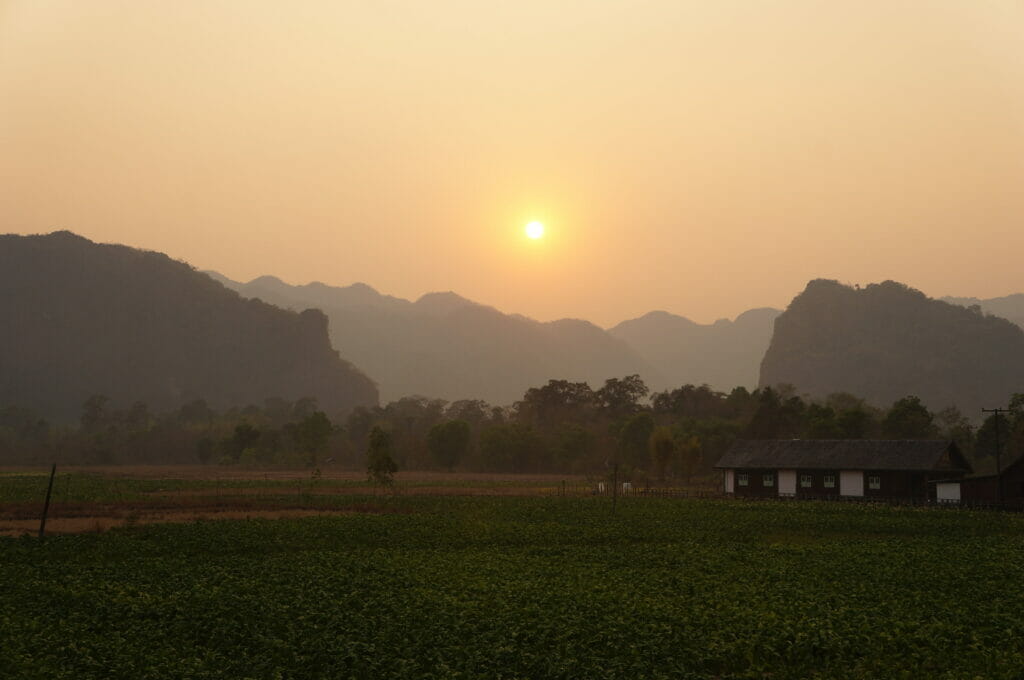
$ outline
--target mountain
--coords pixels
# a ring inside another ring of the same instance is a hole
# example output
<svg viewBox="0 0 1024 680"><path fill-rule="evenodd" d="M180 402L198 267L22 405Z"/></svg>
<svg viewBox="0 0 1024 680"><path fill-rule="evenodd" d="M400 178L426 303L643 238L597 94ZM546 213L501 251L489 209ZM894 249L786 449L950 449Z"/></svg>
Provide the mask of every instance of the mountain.
<svg viewBox="0 0 1024 680"><path fill-rule="evenodd" d="M955 405L967 416L979 415L980 408L1005 405L1011 394L1024 391L1024 331L1009 321L927 297L923 293L892 281L854 289L834 281L814 280L775 321L775 331L761 366L760 385L793 384L799 391L820 397L842 391L858 395L877 405L887 406L905 395L916 395L933 410Z"/></svg>
<svg viewBox="0 0 1024 680"><path fill-rule="evenodd" d="M718 390L727 391L737 386L752 388L757 385L760 364L771 338L774 321L781 311L769 308L759 308L745 312L732 321L725 318L708 325L698 324L686 318L661 311L651 312L639 318L622 322L608 331L611 335L627 343L662 373L671 388L689 383L697 385L707 384Z"/></svg>
<svg viewBox="0 0 1024 680"><path fill-rule="evenodd" d="M64 420L77 417L86 398L101 393L122 406L141 400L154 410L168 410L202 397L215 407L242 406L274 396L292 399L313 395L329 413L378 403L375 384L332 350L328 335L328 319L316 309L295 313L242 297L188 266L161 254L115 245L100 245L66 231L43 236L0 235L0 317L5 320L0 336L0 404L24 405L48 416Z"/></svg>
<svg viewBox="0 0 1024 680"><path fill-rule="evenodd" d="M985 299L981 299L970 297L944 297L940 300L953 304L966 307L979 306L983 312L1007 319L1024 329L1024 294L1018 293L1001 297Z"/></svg>
<svg viewBox="0 0 1024 680"><path fill-rule="evenodd" d="M291 286L267 275L246 283L233 282L213 272L212 276L245 296L296 309L316 305L329 316L333 345L378 381L382 399L388 401L413 394L452 400L468 398L483 399L494 404L510 404L520 399L528 388L542 385L552 378L588 382L596 389L608 378L639 374L649 381L664 382L658 373L622 341L589 322L569 319L543 323L518 315L509 315L448 292L426 294L414 302L381 294L363 283L336 288L319 283Z"/></svg>

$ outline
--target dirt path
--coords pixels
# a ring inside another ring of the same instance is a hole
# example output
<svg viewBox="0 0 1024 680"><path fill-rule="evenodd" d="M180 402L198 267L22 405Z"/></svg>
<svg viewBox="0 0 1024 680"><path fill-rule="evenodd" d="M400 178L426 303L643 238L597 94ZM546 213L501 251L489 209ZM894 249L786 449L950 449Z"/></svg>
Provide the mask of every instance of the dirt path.
<svg viewBox="0 0 1024 680"><path fill-rule="evenodd" d="M358 514L353 510L318 510L296 509L258 510L207 509L200 510L163 511L152 514L143 514L97 515L73 517L60 517L49 519L46 525L46 534L100 533L113 528L131 525L162 523L185 523L208 520L228 520L273 519L349 515ZM39 528L39 519L10 519L0 521L0 536L8 536L37 535Z"/></svg>

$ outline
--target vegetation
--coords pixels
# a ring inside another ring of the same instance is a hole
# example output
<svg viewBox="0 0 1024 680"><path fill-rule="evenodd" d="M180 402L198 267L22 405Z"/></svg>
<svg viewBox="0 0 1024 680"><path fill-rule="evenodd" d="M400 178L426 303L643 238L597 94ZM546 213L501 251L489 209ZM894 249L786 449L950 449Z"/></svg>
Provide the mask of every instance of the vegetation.
<svg viewBox="0 0 1024 680"><path fill-rule="evenodd" d="M637 376L609 380L597 391L585 383L554 381L528 391L512 408L499 408L477 400L447 402L411 396L377 408L356 408L345 418L332 421L313 399L269 399L260 407L215 411L199 399L165 415L153 415L142 402L123 410L112 409L106 398L94 395L83 404L79 428L54 426L25 408L0 408L0 463L213 463L231 465L321 466L328 463L352 470L367 469L371 435L375 428L388 435L388 456L401 469L527 473L604 474L616 463L622 480L649 483L687 482L707 472L736 438L766 439L781 438L937 438L954 440L979 472L995 469L996 433L994 416L977 426L954 407L933 414L915 395L896 400L889 409L877 409L849 394L835 394L818 401L799 396L787 386L749 391L739 387L726 394L690 385L651 395ZM1015 396L1000 421L999 440L1004 465L1024 453L1024 395Z"/></svg>
<svg viewBox="0 0 1024 680"><path fill-rule="evenodd" d="M1024 663L1024 622L1016 609L1024 593L1024 522L1018 515L817 503L760 503L622 499L614 516L606 498L480 498L397 497L380 504L395 512L277 521L227 521L141 526L97 535L1 540L0 677L25 678L295 678L304 677L405 678L946 678L1017 678Z"/></svg>
<svg viewBox="0 0 1024 680"><path fill-rule="evenodd" d="M393 476L398 471L398 467L391 455L392 443L388 432L379 427L374 427L370 434L367 456L367 471L369 479L380 486L389 487L393 482Z"/></svg>

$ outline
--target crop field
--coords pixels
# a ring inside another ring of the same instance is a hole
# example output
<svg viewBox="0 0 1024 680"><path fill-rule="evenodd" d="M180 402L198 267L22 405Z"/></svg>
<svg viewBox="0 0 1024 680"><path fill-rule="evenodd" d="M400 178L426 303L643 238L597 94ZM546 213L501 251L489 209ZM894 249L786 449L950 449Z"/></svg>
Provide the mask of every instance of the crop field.
<svg viewBox="0 0 1024 680"><path fill-rule="evenodd" d="M621 498L613 515L610 498L584 496L335 495L319 516L129 525L105 532L0 539L0 678L710 678L1021 678L1024 663L1024 518L1016 514L807 502L752 502L659 498ZM148 481L135 479L119 491L123 498L145 497ZM0 482L9 495L31 481L14 476ZM100 500L115 492L93 490Z"/></svg>

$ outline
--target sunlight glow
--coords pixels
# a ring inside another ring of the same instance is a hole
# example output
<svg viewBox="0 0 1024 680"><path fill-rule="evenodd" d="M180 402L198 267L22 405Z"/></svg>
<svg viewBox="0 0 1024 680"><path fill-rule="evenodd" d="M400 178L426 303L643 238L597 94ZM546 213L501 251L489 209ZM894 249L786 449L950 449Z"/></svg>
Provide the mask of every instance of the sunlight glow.
<svg viewBox="0 0 1024 680"><path fill-rule="evenodd" d="M526 235L531 239L538 239L543 237L545 229L543 224L538 221L531 221L526 225L525 230Z"/></svg>

